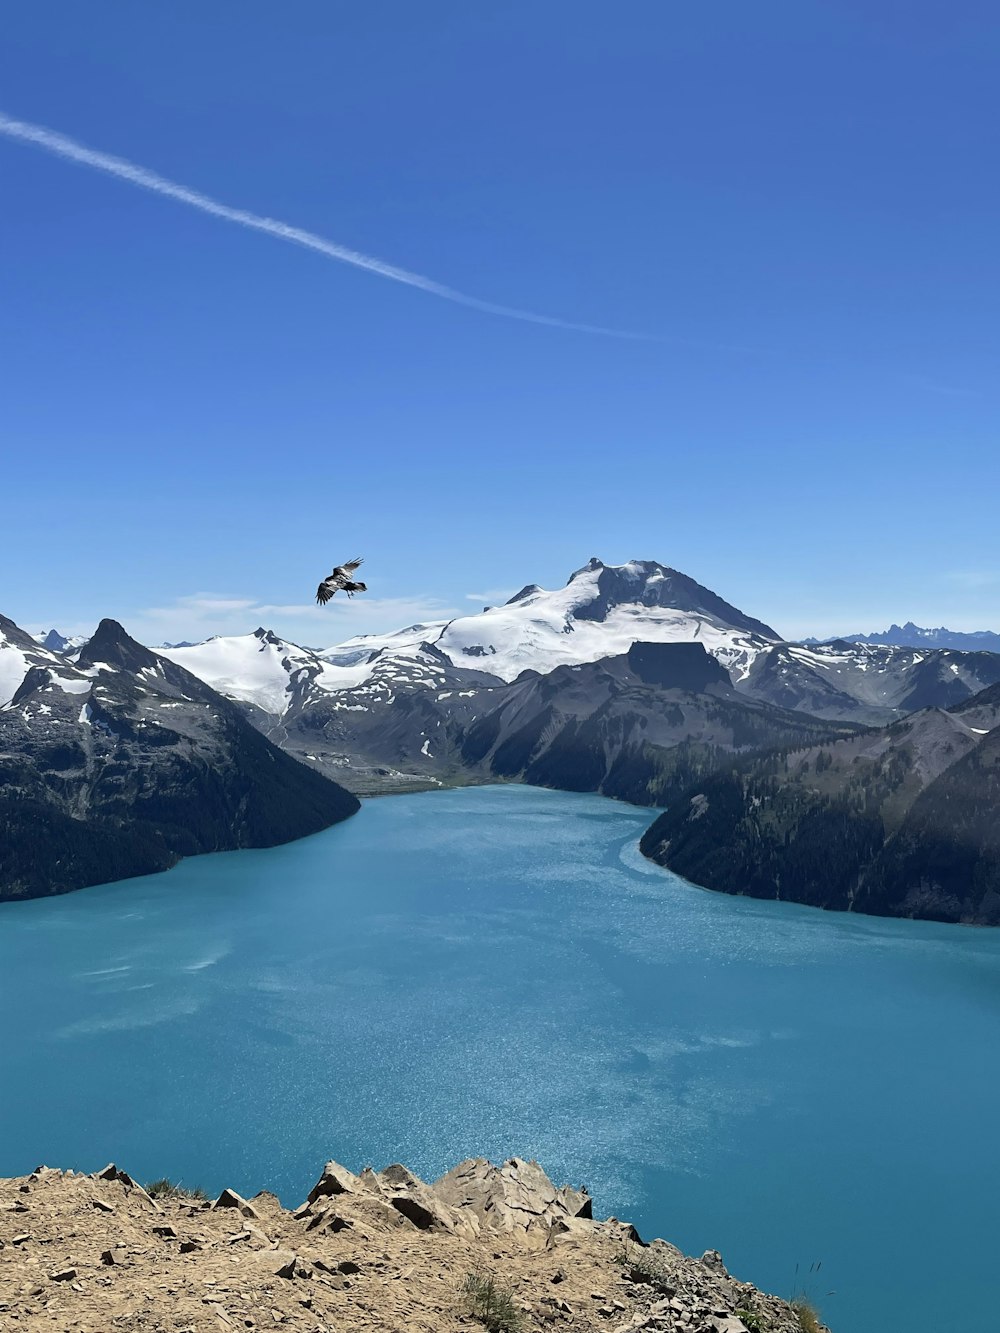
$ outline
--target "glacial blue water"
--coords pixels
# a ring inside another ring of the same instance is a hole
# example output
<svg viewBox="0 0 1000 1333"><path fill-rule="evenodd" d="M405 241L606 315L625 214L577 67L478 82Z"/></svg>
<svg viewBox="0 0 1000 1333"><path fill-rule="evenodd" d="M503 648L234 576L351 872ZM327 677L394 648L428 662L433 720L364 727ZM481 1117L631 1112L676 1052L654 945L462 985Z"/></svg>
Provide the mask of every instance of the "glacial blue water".
<svg viewBox="0 0 1000 1333"><path fill-rule="evenodd" d="M0 1175L26 1172L41 1162L91 1171L112 1158L142 1180L165 1175L207 1190L272 1188L294 1207L331 1156L355 1169L400 1160L431 1178L467 1155L537 1157L554 1177L591 1188L599 1215L616 1214L695 1253L717 1246L731 1271L785 1296L805 1288L838 1333L947 1333L993 1325L1000 1177L1000 932L886 921L716 896L645 863L636 846L651 813L588 796L505 786L371 800L352 821L286 848L193 858L168 873L46 900L0 906Z"/></svg>

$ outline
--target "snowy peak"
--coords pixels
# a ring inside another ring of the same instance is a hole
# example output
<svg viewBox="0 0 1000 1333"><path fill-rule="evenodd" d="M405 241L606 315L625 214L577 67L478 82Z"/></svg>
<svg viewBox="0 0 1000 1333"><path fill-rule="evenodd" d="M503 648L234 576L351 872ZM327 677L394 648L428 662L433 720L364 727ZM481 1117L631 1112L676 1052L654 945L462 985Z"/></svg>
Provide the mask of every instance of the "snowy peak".
<svg viewBox="0 0 1000 1333"><path fill-rule="evenodd" d="M434 637L425 631L421 636L442 651L455 666L477 667L510 682L526 670L546 673L561 665L583 664L626 653L634 643L698 642L738 679L745 675L756 655L781 640L771 627L749 616L691 578L654 561L633 560L621 565L609 565L595 558L573 573L564 587L551 591L530 583L504 605L447 622ZM323 654L329 660L341 660L348 644ZM392 638L385 638L380 646L392 648Z"/></svg>
<svg viewBox="0 0 1000 1333"><path fill-rule="evenodd" d="M282 716L314 695L353 687L366 678L370 671L369 662L380 645L380 640L331 663L311 650L284 640L272 630L259 626L253 633L236 636L217 636L192 646L160 649L160 655L184 668L229 698L253 705L274 716Z"/></svg>
<svg viewBox="0 0 1000 1333"><path fill-rule="evenodd" d="M36 639L5 616L0 615L0 710L10 707L15 697L21 692L21 688L29 674L33 673L31 691L38 689L44 674L48 681L66 688L66 682L75 681L79 674L61 655L42 646Z"/></svg>
<svg viewBox="0 0 1000 1333"><path fill-rule="evenodd" d="M647 608L663 608L709 617L719 623L778 642L782 638L772 627L749 616L685 574L653 561L632 560L618 566L609 566L594 556L583 568L571 574L567 587L577 586L585 595L573 612L574 618L603 621L613 609L619 606L635 605Z"/></svg>
<svg viewBox="0 0 1000 1333"><path fill-rule="evenodd" d="M87 636L64 636L54 628L33 637L36 642L50 651L62 654L68 654L83 646L87 641Z"/></svg>

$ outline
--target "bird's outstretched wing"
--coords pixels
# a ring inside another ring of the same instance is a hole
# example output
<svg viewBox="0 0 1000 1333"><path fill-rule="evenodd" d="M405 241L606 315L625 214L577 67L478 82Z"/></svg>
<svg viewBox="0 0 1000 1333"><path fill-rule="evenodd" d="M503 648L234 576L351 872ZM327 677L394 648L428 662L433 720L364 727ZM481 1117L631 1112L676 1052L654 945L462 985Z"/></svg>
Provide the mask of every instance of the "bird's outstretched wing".
<svg viewBox="0 0 1000 1333"><path fill-rule="evenodd" d="M363 563L363 557L358 557L340 566L335 567L331 577L338 577L344 579L348 579L351 574Z"/></svg>
<svg viewBox="0 0 1000 1333"><path fill-rule="evenodd" d="M353 581L350 576L364 562L360 556L342 565L334 567L333 571L318 586L316 595L317 603L324 604L329 601L337 591L345 591L350 597L355 592L366 591L366 584Z"/></svg>

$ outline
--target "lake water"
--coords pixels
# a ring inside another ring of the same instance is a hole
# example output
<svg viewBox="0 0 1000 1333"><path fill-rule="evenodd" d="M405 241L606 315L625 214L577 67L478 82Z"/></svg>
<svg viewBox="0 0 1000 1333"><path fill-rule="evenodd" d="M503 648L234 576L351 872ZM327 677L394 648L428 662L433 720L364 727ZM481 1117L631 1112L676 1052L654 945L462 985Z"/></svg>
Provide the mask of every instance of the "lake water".
<svg viewBox="0 0 1000 1333"><path fill-rule="evenodd" d="M695 1253L717 1246L731 1271L785 1296L804 1287L838 1333L949 1333L993 1325L1000 1175L1000 932L852 917L708 894L647 863L636 848L652 813L594 798L511 786L376 799L346 824L284 848L193 858L168 873L46 900L0 906L0 1175L23 1174L41 1162L91 1171L113 1159L141 1180L166 1175L213 1192L228 1184L247 1194L267 1186L296 1206L330 1156L355 1169L400 1160L430 1179L468 1155L537 1157L553 1177L591 1188L599 1215L614 1213Z"/></svg>

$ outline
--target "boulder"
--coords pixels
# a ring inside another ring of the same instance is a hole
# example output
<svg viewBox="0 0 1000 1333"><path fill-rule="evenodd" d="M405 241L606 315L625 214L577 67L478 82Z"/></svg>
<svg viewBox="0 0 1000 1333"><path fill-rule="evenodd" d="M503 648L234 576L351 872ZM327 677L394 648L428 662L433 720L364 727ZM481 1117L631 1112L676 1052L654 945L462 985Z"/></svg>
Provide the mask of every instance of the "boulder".
<svg viewBox="0 0 1000 1333"><path fill-rule="evenodd" d="M728 1276L721 1255L717 1250L712 1249L704 1252L701 1258L701 1263L715 1273L724 1276Z"/></svg>
<svg viewBox="0 0 1000 1333"><path fill-rule="evenodd" d="M109 1163L106 1167L91 1177L95 1179L120 1183L130 1195L134 1194L150 1209L158 1213L162 1212L161 1208L145 1189L126 1172L120 1169L113 1163Z"/></svg>
<svg viewBox="0 0 1000 1333"><path fill-rule="evenodd" d="M259 1215L255 1208L245 1199L236 1192L228 1188L223 1190L216 1200L211 1205L212 1209L227 1208L235 1208L246 1218L258 1219Z"/></svg>
<svg viewBox="0 0 1000 1333"><path fill-rule="evenodd" d="M337 1162L330 1160L326 1165L320 1179L307 1196L307 1203L312 1204L319 1198L357 1191L358 1185L358 1177Z"/></svg>

